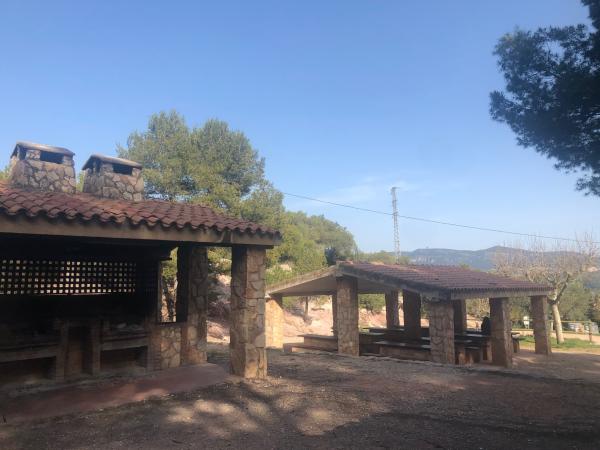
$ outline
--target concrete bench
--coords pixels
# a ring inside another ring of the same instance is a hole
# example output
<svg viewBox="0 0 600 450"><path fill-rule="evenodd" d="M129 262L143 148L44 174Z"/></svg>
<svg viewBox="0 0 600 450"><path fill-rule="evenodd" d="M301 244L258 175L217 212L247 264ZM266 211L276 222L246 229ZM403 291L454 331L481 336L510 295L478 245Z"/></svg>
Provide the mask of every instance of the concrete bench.
<svg viewBox="0 0 600 450"><path fill-rule="evenodd" d="M430 361L431 346L426 344L413 343L407 342L397 342L386 340L380 341L374 343L379 346L379 351L380 355L401 359L426 361Z"/></svg>
<svg viewBox="0 0 600 450"><path fill-rule="evenodd" d="M318 348L325 351L337 351L338 347L338 342L336 336L324 335L308 334L300 335L303 339L303 342L306 346Z"/></svg>
<svg viewBox="0 0 600 450"><path fill-rule="evenodd" d="M285 343L283 346L283 353L294 353L294 350L312 351L327 352L337 352L337 346L335 350L329 349L325 349L322 347L318 346L306 345L308 344L297 342L299 343Z"/></svg>
<svg viewBox="0 0 600 450"><path fill-rule="evenodd" d="M52 359L52 365L50 371L50 375L54 380L59 381L64 380L65 372L65 366L68 344L68 327L66 323L57 320L53 327L56 333L50 335L33 337L16 337L12 340L0 343L0 363L4 363L24 361L40 359Z"/></svg>

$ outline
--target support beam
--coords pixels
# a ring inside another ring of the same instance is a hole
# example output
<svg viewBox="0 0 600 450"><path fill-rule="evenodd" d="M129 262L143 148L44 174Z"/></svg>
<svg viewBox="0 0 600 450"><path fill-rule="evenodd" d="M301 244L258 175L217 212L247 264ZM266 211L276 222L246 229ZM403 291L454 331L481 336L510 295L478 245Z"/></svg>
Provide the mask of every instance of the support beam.
<svg viewBox="0 0 600 450"><path fill-rule="evenodd" d="M461 334L467 332L467 319L466 300L462 299L463 300L454 300L452 303L454 311L454 332L457 334Z"/></svg>
<svg viewBox="0 0 600 450"><path fill-rule="evenodd" d="M359 316L357 286L357 279L353 277L345 276L336 279L337 283L337 320L338 342L338 353L355 356L359 356L359 335L358 322Z"/></svg>
<svg viewBox="0 0 600 450"><path fill-rule="evenodd" d="M232 247L231 290L230 358L232 373L247 378L265 378L267 373L267 366L265 330L265 280L266 258L265 249L251 246Z"/></svg>
<svg viewBox="0 0 600 450"><path fill-rule="evenodd" d="M548 328L547 314L548 306L547 298L544 296L530 296L533 329L535 344L535 353L545 355L549 355L552 353L549 333Z"/></svg>
<svg viewBox="0 0 600 450"><path fill-rule="evenodd" d="M332 332L335 337L338 333L337 328L338 315L337 314L337 294L333 294L331 295L332 307Z"/></svg>
<svg viewBox="0 0 600 450"><path fill-rule="evenodd" d="M178 268L177 305L177 322L182 322L181 335L181 365L188 365L199 364L207 361L207 322L209 270L208 264L207 247L193 244L183 244L178 248L177 259Z"/></svg>
<svg viewBox="0 0 600 450"><path fill-rule="evenodd" d="M283 294L273 294L265 300L265 326L266 346L269 348L276 348L280 349L283 348L283 325L284 321L283 302Z"/></svg>
<svg viewBox="0 0 600 450"><path fill-rule="evenodd" d="M386 319L386 324L387 328L399 327L399 316L398 291L394 290L385 293Z"/></svg>
<svg viewBox="0 0 600 450"><path fill-rule="evenodd" d="M409 339L420 339L422 334L421 331L421 298L420 294L414 292L403 290L403 308L404 324L405 336Z"/></svg>
<svg viewBox="0 0 600 450"><path fill-rule="evenodd" d="M510 317L510 304L508 298L489 298L490 308L491 334L492 360L492 364L509 368L512 367L512 358L513 352L511 330L512 329Z"/></svg>
<svg viewBox="0 0 600 450"><path fill-rule="evenodd" d="M429 318L429 328L431 343L431 361L444 364L455 364L454 327L454 311L452 303L445 301L427 301L427 310Z"/></svg>

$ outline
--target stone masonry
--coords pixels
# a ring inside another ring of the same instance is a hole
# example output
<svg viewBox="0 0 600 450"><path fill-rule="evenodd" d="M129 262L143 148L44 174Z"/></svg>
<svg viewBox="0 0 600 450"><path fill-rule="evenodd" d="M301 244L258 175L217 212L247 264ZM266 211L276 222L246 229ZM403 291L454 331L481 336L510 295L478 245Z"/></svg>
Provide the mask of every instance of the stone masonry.
<svg viewBox="0 0 600 450"><path fill-rule="evenodd" d="M547 314L548 304L546 296L535 296L530 299L531 303L531 307L533 326L535 345L535 353L546 355L551 354L551 350L550 337L548 331Z"/></svg>
<svg viewBox="0 0 600 450"><path fill-rule="evenodd" d="M386 325L388 328L392 327L399 326L399 309L398 298L399 292L394 290L395 291L386 292L385 295L386 319Z"/></svg>
<svg viewBox="0 0 600 450"><path fill-rule="evenodd" d="M427 309L429 317L429 327L431 343L431 361L446 364L455 364L454 333L454 310L451 302L443 301L427 301Z"/></svg>
<svg viewBox="0 0 600 450"><path fill-rule="evenodd" d="M421 329L421 298L420 294L414 292L403 290L403 311L405 334L407 338L414 339L420 339L422 334Z"/></svg>
<svg viewBox="0 0 600 450"><path fill-rule="evenodd" d="M11 158L9 169L9 181L13 186L38 189L49 191L69 193L75 193L76 185L73 156L65 154L58 157L62 157L62 163L50 162L41 160L43 151L38 149L24 148L19 152L15 152Z"/></svg>
<svg viewBox="0 0 600 450"><path fill-rule="evenodd" d="M265 323L266 345L269 348L283 348L283 329L284 315L282 302L283 300L281 296L273 295L265 300Z"/></svg>
<svg viewBox="0 0 600 450"><path fill-rule="evenodd" d="M491 336L492 358L492 364L512 368L512 357L513 351L511 331L510 308L509 298L489 298L490 306Z"/></svg>
<svg viewBox="0 0 600 450"><path fill-rule="evenodd" d="M459 300L455 300L452 302L454 310L454 327L455 333L465 333L467 330L467 319L466 300L463 299Z"/></svg>
<svg viewBox="0 0 600 450"><path fill-rule="evenodd" d="M267 368L265 328L265 283L266 257L265 249L251 246L238 246L232 248L230 338L230 353L231 367L233 374L247 378L266 378Z"/></svg>
<svg viewBox="0 0 600 450"><path fill-rule="evenodd" d="M337 323L338 353L355 356L359 356L359 330L358 326L359 316L357 286L357 278L344 276L337 278Z"/></svg>
<svg viewBox="0 0 600 450"><path fill-rule="evenodd" d="M181 354L182 364L198 364L206 362L207 355L206 351L207 341L207 319L209 272L207 251L206 247L195 245L181 245L178 249L178 273L177 304L185 306L179 310L183 315L183 319Z"/></svg>
<svg viewBox="0 0 600 450"><path fill-rule="evenodd" d="M143 200L144 182L141 174L142 170L140 167L131 167L131 175L122 173L115 172L114 168L116 163L113 162L90 158L85 166L85 174L84 179L83 192L107 198L116 199L123 199L133 201L139 201Z"/></svg>
<svg viewBox="0 0 600 450"><path fill-rule="evenodd" d="M160 368L161 370L170 368L179 367L181 364L181 348L182 324L172 323L170 324L160 324L157 329L160 340L158 347L158 361L155 361L154 368Z"/></svg>

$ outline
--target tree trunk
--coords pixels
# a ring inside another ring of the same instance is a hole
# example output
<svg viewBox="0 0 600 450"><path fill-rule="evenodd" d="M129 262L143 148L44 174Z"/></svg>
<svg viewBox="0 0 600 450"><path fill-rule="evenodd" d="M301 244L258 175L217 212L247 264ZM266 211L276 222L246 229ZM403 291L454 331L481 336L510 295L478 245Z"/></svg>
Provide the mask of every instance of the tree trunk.
<svg viewBox="0 0 600 450"><path fill-rule="evenodd" d="M562 323L558 306L558 303L554 302L551 302L551 306L553 319L557 342L559 344L564 344L564 339L562 327Z"/></svg>

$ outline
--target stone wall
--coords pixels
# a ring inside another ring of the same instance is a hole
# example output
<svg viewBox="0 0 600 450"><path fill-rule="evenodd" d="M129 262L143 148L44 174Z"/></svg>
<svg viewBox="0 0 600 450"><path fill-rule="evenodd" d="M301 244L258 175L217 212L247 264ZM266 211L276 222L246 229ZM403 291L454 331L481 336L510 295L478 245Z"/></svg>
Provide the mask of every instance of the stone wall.
<svg viewBox="0 0 600 450"><path fill-rule="evenodd" d="M270 348L283 348L283 337L284 315L282 303L282 297L276 298L267 298L265 301L265 328L266 346Z"/></svg>
<svg viewBox="0 0 600 450"><path fill-rule="evenodd" d="M156 326L154 332L155 339L154 346L154 362L153 367L160 370L177 367L181 366L181 355L182 329L184 324L174 323L169 324L161 324Z"/></svg>
<svg viewBox="0 0 600 450"><path fill-rule="evenodd" d="M429 318L429 323L431 350L431 361L446 364L455 364L454 331L454 310L451 302L443 301L427 301L427 310Z"/></svg>
<svg viewBox="0 0 600 450"><path fill-rule="evenodd" d="M455 300L452 302L454 310L454 327L455 333L465 333L467 330L467 319L466 300L462 299L463 300Z"/></svg>
<svg viewBox="0 0 600 450"><path fill-rule="evenodd" d="M198 364L206 362L208 293L209 271L207 251L206 247L195 245L181 245L178 250L178 275L177 304L184 304L184 315L186 322L182 329L182 364Z"/></svg>
<svg viewBox="0 0 600 450"><path fill-rule="evenodd" d="M422 334L421 327L421 296L417 293L405 290L403 293L403 313L405 332L406 337L413 339L420 339Z"/></svg>
<svg viewBox="0 0 600 450"><path fill-rule="evenodd" d="M337 279L337 323L338 353L356 356L359 356L359 335L358 322L359 318L357 286L357 279L353 277L341 277Z"/></svg>
<svg viewBox="0 0 600 450"><path fill-rule="evenodd" d="M531 304L531 308L533 327L533 331L535 343L535 353L546 355L551 354L550 336L548 331L547 318L548 312L547 314L548 304L546 296L535 296L530 298Z"/></svg>
<svg viewBox="0 0 600 450"><path fill-rule="evenodd" d="M399 326L399 305L398 298L399 294L398 291L385 292L386 323L387 328L392 327Z"/></svg>
<svg viewBox="0 0 600 450"><path fill-rule="evenodd" d="M132 175L115 173L111 163L101 162L98 169L92 168L86 169L84 179L83 192L107 198L118 199L123 199L133 201L141 201L143 197L144 184L140 168L132 168Z"/></svg>
<svg viewBox="0 0 600 450"><path fill-rule="evenodd" d="M34 149L26 149L25 159L19 159L18 154L11 157L9 171L9 180L12 185L19 187L27 187L49 191L69 193L75 193L76 185L73 157L69 155L61 155L63 160L62 164L40 160L41 151Z"/></svg>
<svg viewBox="0 0 600 450"><path fill-rule="evenodd" d="M510 316L510 304L508 298L489 298L490 306L491 336L492 358L492 364L507 367L512 367L512 355L513 351L511 331L512 327Z"/></svg>
<svg viewBox="0 0 600 450"><path fill-rule="evenodd" d="M265 248L259 248L240 246L232 248L232 259L231 302L230 351L231 369L234 374L248 378L266 378L267 368L265 326L265 283L266 257Z"/></svg>

